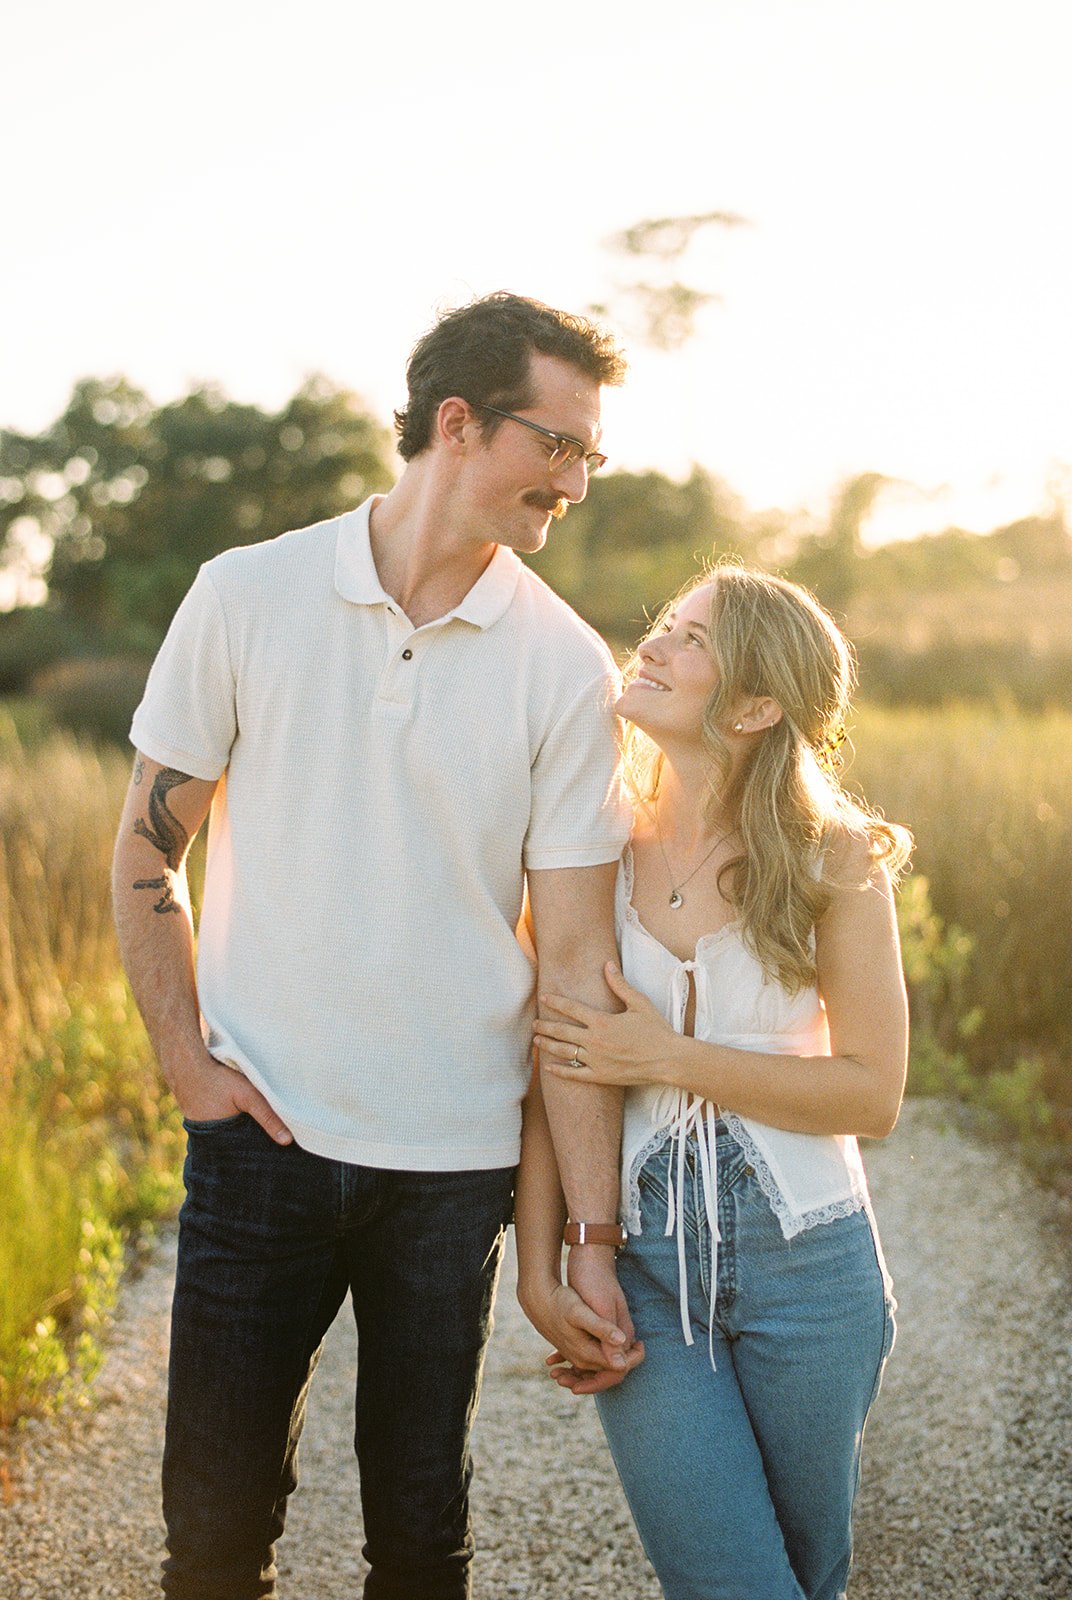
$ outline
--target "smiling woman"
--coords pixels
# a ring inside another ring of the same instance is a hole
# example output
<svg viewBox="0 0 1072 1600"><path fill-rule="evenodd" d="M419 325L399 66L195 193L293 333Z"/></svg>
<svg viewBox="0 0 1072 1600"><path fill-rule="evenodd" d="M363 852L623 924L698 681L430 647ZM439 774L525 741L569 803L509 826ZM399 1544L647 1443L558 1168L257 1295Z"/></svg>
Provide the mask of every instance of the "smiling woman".
<svg viewBox="0 0 1072 1600"><path fill-rule="evenodd" d="M607 967L607 982L624 1009L612 1015L560 992L545 994L535 1032L543 1075L625 1090L620 1209L629 1237L617 1269L645 1357L615 1382L555 1353L557 1381L579 1393L593 1392L632 1511L667 1600L835 1600L845 1594L862 1433L893 1339L893 1303L855 1136L884 1136L896 1122L905 1075L907 1020L891 888L907 857L910 839L841 791L834 762L853 680L849 650L829 615L798 585L726 564L696 582L667 609L632 661L617 709L630 725L625 762L637 813L618 877L616 909L621 965ZM523 1303L541 1300L541 1270L529 1236L540 1184L529 1166L519 1179L517 1220ZM564 1236L576 1253L607 1248L572 1232ZM667 1426L673 1435L675 1470L666 1470Z"/></svg>
<svg viewBox="0 0 1072 1600"><path fill-rule="evenodd" d="M636 660L619 705L619 714L654 737L653 728L678 728L681 738L694 739L702 745L704 708L719 683L718 669L711 649L708 627L712 598L712 588L706 584L686 595L638 648ZM663 697L663 703L646 703L653 696ZM772 718L781 714L772 707L769 714Z"/></svg>

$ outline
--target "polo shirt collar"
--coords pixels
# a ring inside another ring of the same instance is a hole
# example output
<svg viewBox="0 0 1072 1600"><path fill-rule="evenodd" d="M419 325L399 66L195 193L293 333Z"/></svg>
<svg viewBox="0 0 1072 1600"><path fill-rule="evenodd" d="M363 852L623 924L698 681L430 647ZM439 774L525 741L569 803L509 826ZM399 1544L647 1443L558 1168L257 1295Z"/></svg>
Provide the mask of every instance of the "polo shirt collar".
<svg viewBox="0 0 1072 1600"><path fill-rule="evenodd" d="M479 578L451 614L484 629L492 625L507 611L513 599L520 577L522 564L514 551L503 545L497 545L492 559Z"/></svg>
<svg viewBox="0 0 1072 1600"><path fill-rule="evenodd" d="M391 599L381 585L370 547L369 525L371 509L379 497L373 496L355 509L343 515L339 520L336 548L335 575L335 588L342 598L355 603L371 605L389 603Z"/></svg>
<svg viewBox="0 0 1072 1600"><path fill-rule="evenodd" d="M343 599L358 604L372 605L393 603L380 582L371 550L369 531L370 512L378 497L374 496L340 518L336 544L335 587ZM507 611L516 591L522 565L516 554L507 547L499 545L486 569L450 615L481 628L489 627Z"/></svg>

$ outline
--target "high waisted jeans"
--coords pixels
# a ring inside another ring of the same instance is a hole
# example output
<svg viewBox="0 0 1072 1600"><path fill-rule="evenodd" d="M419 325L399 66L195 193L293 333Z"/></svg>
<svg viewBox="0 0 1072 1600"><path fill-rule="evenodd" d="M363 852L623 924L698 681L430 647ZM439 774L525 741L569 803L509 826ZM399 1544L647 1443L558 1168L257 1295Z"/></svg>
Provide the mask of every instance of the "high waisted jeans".
<svg viewBox="0 0 1072 1600"><path fill-rule="evenodd" d="M665 1235L669 1145L650 1157L640 1173L642 1236L630 1240L618 1263L620 1281L646 1349L645 1361L619 1386L598 1397L599 1412L638 1530L667 1600L836 1600L844 1595L852 1556L851 1514L858 1482L863 1429L893 1340L893 1302L871 1215L866 1210L812 1227L787 1242L745 1156L720 1122L718 1133L718 1252L713 1371L708 1346L710 1241L694 1146L690 1140L685 1198L689 1305L695 1343L686 1345L680 1326L677 1241Z"/></svg>
<svg viewBox="0 0 1072 1600"><path fill-rule="evenodd" d="M274 1545L283 1528L287 1495L296 1485L296 1454L309 1383L325 1333L351 1288L358 1333L356 1435L368 1563L366 1600L461 1600L470 1593L469 1440L512 1191L513 1169L432 1173L361 1168L274 1144L251 1118L241 1115L209 1124L190 1123L172 1337L163 1489L169 1548L162 1588L174 1600L249 1600L275 1595Z"/></svg>

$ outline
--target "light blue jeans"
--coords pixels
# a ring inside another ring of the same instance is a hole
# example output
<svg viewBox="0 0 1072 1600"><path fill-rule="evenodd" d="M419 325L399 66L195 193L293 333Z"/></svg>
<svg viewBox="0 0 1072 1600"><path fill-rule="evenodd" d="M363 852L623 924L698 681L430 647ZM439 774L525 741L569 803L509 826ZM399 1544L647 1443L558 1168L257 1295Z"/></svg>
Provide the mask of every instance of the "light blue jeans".
<svg viewBox="0 0 1072 1600"><path fill-rule="evenodd" d="M867 1210L812 1227L787 1242L744 1154L718 1123L718 1263L713 1371L708 1350L710 1242L694 1142L688 1142L685 1207L689 1309L695 1343L685 1344L680 1320L677 1245L666 1233L669 1143L649 1158L640 1174L642 1232L618 1258L619 1278L647 1353L644 1362L619 1386L596 1398L600 1416L639 1533L667 1600L837 1600L845 1594L852 1553L851 1515L858 1482L863 1429L894 1339L893 1302L872 1218Z"/></svg>

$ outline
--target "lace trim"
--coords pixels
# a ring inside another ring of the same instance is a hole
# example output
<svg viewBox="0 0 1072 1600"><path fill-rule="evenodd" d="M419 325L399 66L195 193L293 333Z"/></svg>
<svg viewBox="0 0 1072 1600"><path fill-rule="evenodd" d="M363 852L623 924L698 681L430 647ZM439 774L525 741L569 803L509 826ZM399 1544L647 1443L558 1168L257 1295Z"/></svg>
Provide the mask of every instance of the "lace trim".
<svg viewBox="0 0 1072 1600"><path fill-rule="evenodd" d="M634 885L634 867L631 844L627 843L624 848L620 863L622 872L624 905L627 918L633 925L640 926L639 919L632 905L632 900Z"/></svg>
<svg viewBox="0 0 1072 1600"><path fill-rule="evenodd" d="M626 1189L625 1224L629 1233L636 1235L641 1233L639 1181L639 1174L646 1161L666 1144L672 1132L672 1123L667 1123L648 1138L634 1156L627 1176Z"/></svg>
<svg viewBox="0 0 1072 1600"><path fill-rule="evenodd" d="M784 1238L788 1240L813 1227L851 1215L864 1208L867 1196L856 1193L801 1214L792 1212L754 1140L738 1116L724 1111L722 1116L728 1130L754 1169L760 1187L779 1223Z"/></svg>
<svg viewBox="0 0 1072 1600"><path fill-rule="evenodd" d="M867 1206L867 1196L855 1193L800 1215L791 1211L755 1142L736 1114L723 1111L721 1115L727 1129L754 1169L761 1190L778 1220L784 1238L788 1240L809 1229L853 1214ZM625 1186L625 1224L630 1234L641 1234L639 1179L640 1170L648 1159L662 1148L672 1135L673 1123L667 1123L650 1136L633 1157Z"/></svg>

